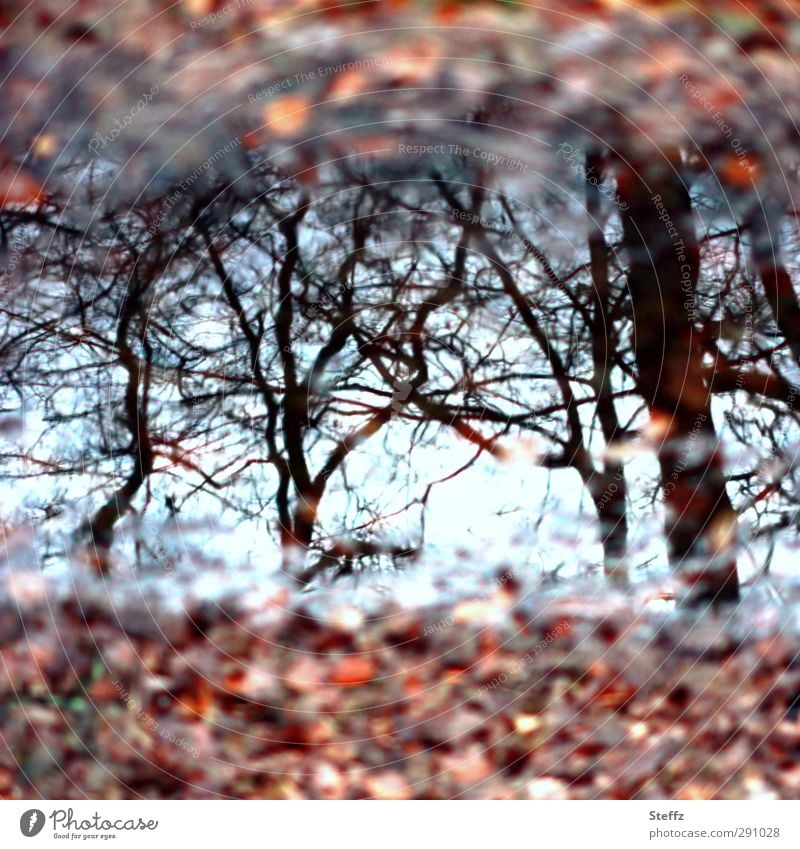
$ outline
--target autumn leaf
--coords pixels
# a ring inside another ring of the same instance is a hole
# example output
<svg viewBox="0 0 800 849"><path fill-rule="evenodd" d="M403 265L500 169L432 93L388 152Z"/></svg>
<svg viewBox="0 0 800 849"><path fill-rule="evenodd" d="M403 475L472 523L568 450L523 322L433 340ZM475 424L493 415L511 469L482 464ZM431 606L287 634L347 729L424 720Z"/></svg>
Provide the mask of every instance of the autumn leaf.
<svg viewBox="0 0 800 849"><path fill-rule="evenodd" d="M335 666L331 679L333 683L348 686L353 686L370 681L375 675L377 671L377 664L371 658L364 656L348 656L341 659Z"/></svg>
<svg viewBox="0 0 800 849"><path fill-rule="evenodd" d="M263 111L263 119L266 126L273 135L291 137L304 129L312 116L310 99L297 95L289 95L267 105Z"/></svg>
<svg viewBox="0 0 800 849"><path fill-rule="evenodd" d="M43 193L43 188L26 170L15 167L12 163L0 161L0 207L25 206L38 202L41 198Z"/></svg>

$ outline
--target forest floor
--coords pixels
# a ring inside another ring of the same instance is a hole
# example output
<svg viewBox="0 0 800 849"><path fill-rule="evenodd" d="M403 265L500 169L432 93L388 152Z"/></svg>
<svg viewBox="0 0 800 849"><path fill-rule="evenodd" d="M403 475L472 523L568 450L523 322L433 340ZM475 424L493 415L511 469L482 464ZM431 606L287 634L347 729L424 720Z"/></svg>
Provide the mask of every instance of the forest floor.
<svg viewBox="0 0 800 849"><path fill-rule="evenodd" d="M15 577L4 590L0 610L0 792L2 798L430 798L800 798L800 641L796 622L781 610L749 609L732 617L645 613L627 601L557 597L523 602L509 586L490 597L411 612L389 604L378 617L344 606L322 619L280 594L262 602L162 604L85 590L54 595L35 579Z"/></svg>

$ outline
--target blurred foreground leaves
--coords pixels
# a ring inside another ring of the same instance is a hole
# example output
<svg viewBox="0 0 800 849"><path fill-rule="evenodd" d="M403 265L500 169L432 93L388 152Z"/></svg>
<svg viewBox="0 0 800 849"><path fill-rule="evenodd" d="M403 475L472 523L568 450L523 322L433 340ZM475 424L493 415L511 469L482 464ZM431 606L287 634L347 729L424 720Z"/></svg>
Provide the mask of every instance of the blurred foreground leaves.
<svg viewBox="0 0 800 849"><path fill-rule="evenodd" d="M800 789L800 723L794 718L800 687L797 633L773 620L753 630L758 615L751 608L747 620L699 619L694 624L637 612L631 604L545 598L533 603L506 591L487 601L411 611L390 605L372 617L347 606L320 618L281 594L257 603L196 601L181 609L151 600L112 602L104 591L52 594L34 578L24 585L19 578L0 608L0 736L0 794L4 798L212 798L715 798L796 797ZM495 625L501 605L506 605L504 625Z"/></svg>

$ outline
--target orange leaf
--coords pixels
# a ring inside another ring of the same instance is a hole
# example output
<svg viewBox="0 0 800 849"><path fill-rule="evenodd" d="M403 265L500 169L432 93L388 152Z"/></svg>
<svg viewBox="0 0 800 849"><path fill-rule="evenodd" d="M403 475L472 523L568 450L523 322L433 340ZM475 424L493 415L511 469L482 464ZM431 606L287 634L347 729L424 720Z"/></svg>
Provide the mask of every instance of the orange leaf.
<svg viewBox="0 0 800 849"><path fill-rule="evenodd" d="M92 701L105 701L114 700L119 697L120 691L109 678L101 678L90 686L88 690L88 695Z"/></svg>
<svg viewBox="0 0 800 849"><path fill-rule="evenodd" d="M198 717L204 717L210 714L213 707L214 693L211 683L201 676L197 676L194 683L194 686L185 693L181 694L181 712L193 718Z"/></svg>
<svg viewBox="0 0 800 849"><path fill-rule="evenodd" d="M405 681L405 691L408 696L413 696L417 695L425 689L425 685L422 679L417 675L412 673L407 675Z"/></svg>
<svg viewBox="0 0 800 849"><path fill-rule="evenodd" d="M719 170L724 182L729 185L744 188L750 187L753 183L758 182L762 172L761 166L757 158L751 153L742 156L730 155L725 158Z"/></svg>
<svg viewBox="0 0 800 849"><path fill-rule="evenodd" d="M371 658L363 656L346 656L338 663L332 675L332 683L349 686L370 682L376 672L376 664Z"/></svg>
<svg viewBox="0 0 800 849"><path fill-rule="evenodd" d="M25 171L3 162L0 166L0 208L13 205L26 205L37 202L42 194L42 187Z"/></svg>
<svg viewBox="0 0 800 849"><path fill-rule="evenodd" d="M267 105L263 111L263 117L266 125L268 125L272 133L283 136L291 136L301 131L307 124L311 116L309 99L298 95L290 95Z"/></svg>

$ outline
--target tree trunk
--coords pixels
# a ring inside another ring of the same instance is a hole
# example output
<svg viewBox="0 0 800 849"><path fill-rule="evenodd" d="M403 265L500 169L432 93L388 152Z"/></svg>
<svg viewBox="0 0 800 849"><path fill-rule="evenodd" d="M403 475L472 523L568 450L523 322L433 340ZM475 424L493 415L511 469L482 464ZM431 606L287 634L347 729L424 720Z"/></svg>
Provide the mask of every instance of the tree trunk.
<svg viewBox="0 0 800 849"><path fill-rule="evenodd" d="M588 217L590 262L594 298L592 320L593 383L597 398L597 413L607 449L602 473L590 486L598 517L603 548L605 573L611 581L623 586L627 584L628 527L627 520L627 486L623 461L614 458L610 450L622 434L613 396L612 369L613 323L609 314L608 249L600 216L601 206L598 186L602 183L605 164L601 156L590 152L586 158L586 200Z"/></svg>
<svg viewBox="0 0 800 849"><path fill-rule="evenodd" d="M143 368L139 358L131 348L128 337L134 317L141 309L142 288L134 287L132 293L123 303L117 328L116 341L119 363L127 373L124 406L125 423L132 439L131 456L133 468L124 482L84 524L80 530L88 533L92 547L93 566L100 575L108 574L111 569L111 549L114 541L116 524L129 510L135 497L154 470L154 452L149 430L147 406L147 390L150 379L150 359ZM142 340L148 353L150 352L142 331Z"/></svg>
<svg viewBox="0 0 800 849"><path fill-rule="evenodd" d="M619 179L620 210L630 270L628 280L634 326L638 389L648 405L659 441L658 458L666 513L665 530L670 562L680 580L678 595L680 602L691 605L737 601L739 590L734 543L736 516L726 491L726 479L710 407L711 392L703 377L702 356L694 331L695 309L694 293L699 269L699 256L689 192L679 173L679 157L668 158L656 152L648 161L624 168Z"/></svg>
<svg viewBox="0 0 800 849"><path fill-rule="evenodd" d="M282 555L283 563L282 567L285 573L295 577L304 575L307 556L314 536L319 496L298 494L296 506L292 514L291 527L282 529ZM306 580L301 578L299 583L306 584Z"/></svg>
<svg viewBox="0 0 800 849"><path fill-rule="evenodd" d="M780 210L775 210L773 204L759 198L758 206L751 220L753 260L762 283L765 295L777 327L783 336L796 361L800 362L800 305L791 278L784 265L780 235Z"/></svg>

